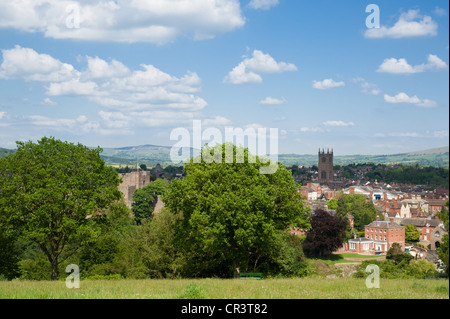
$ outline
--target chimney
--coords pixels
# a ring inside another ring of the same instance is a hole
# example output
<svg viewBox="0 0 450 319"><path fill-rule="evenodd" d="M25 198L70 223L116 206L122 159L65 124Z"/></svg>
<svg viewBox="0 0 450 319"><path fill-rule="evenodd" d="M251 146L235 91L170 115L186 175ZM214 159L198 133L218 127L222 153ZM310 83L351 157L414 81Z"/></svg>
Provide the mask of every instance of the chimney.
<svg viewBox="0 0 450 319"><path fill-rule="evenodd" d="M380 216L376 215L376 220L379 221L379 217Z"/></svg>

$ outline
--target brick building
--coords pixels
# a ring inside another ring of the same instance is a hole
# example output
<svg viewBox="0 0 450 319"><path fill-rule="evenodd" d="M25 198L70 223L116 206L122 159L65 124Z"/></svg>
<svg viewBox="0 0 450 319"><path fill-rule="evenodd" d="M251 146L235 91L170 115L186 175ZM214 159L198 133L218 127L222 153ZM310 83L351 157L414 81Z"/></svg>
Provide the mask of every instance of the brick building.
<svg viewBox="0 0 450 319"><path fill-rule="evenodd" d="M431 234L435 228L439 226L440 222L438 219L418 218L404 218L399 225L404 226L408 224L414 225L419 232L420 232L420 236L419 240L429 242L431 237Z"/></svg>
<svg viewBox="0 0 450 319"><path fill-rule="evenodd" d="M377 220L365 226L365 237L350 239L344 246L345 250L357 253L368 253L372 254L379 253L385 253L389 250L393 243L399 243L403 250L405 247L405 228L389 221L381 221Z"/></svg>

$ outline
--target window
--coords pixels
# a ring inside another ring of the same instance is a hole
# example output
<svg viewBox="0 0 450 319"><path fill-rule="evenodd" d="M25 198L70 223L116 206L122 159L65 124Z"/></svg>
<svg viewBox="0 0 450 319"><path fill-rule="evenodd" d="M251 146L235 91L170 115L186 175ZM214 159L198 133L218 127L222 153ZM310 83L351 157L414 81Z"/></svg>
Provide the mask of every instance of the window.
<svg viewBox="0 0 450 319"><path fill-rule="evenodd" d="M429 233L430 231L430 229L428 227L426 230L426 233Z"/></svg>
<svg viewBox="0 0 450 319"><path fill-rule="evenodd" d="M424 235L424 240L427 240L427 235Z"/></svg>
<svg viewBox="0 0 450 319"><path fill-rule="evenodd" d="M354 243L350 243L350 249L356 249L356 244Z"/></svg>
<svg viewBox="0 0 450 319"><path fill-rule="evenodd" d="M386 236L384 236L384 241L386 241Z"/></svg>

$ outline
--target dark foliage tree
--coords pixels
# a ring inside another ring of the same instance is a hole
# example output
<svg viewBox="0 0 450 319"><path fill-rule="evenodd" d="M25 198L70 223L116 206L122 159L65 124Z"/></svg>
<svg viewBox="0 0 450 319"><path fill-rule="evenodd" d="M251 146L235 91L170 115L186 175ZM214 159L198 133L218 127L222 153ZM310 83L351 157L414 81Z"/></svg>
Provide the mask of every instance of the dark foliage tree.
<svg viewBox="0 0 450 319"><path fill-rule="evenodd" d="M323 210L316 210L311 217L311 229L307 232L305 240L303 244L303 248L306 254L312 256L317 256L321 257L330 254L342 246L345 236L346 222L334 216Z"/></svg>

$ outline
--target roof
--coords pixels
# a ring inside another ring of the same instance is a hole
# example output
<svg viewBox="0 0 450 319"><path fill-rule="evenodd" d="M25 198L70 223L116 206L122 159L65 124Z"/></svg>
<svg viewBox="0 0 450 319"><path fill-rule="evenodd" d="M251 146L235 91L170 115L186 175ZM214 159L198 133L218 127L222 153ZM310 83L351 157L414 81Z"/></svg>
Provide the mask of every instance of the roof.
<svg viewBox="0 0 450 319"><path fill-rule="evenodd" d="M391 229L397 229L404 228L396 223L388 221L373 221L373 222L365 226L368 227L382 228Z"/></svg>
<svg viewBox="0 0 450 319"><path fill-rule="evenodd" d="M440 223L439 220L434 219L420 218L405 218L401 221L400 225L404 225L409 224L413 225L417 227L426 227L428 223L429 226L427 227L435 227L439 226Z"/></svg>
<svg viewBox="0 0 450 319"><path fill-rule="evenodd" d="M348 242L374 242L372 241L374 240L370 239L364 237L361 237L357 238L349 239Z"/></svg>

